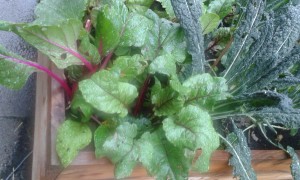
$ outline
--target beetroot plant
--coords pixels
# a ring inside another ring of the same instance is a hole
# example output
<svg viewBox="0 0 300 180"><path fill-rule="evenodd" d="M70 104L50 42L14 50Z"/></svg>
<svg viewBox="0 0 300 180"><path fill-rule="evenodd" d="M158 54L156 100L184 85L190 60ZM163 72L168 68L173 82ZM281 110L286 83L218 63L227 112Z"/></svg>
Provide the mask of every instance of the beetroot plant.
<svg viewBox="0 0 300 180"><path fill-rule="evenodd" d="M143 165L150 175L158 179L187 179L191 169L201 172L209 171L209 163L212 153L222 145L232 155L228 163L234 167L233 176L251 180L256 179L256 175L251 165L251 154L243 132L257 126L268 141L292 156L291 172L295 180L300 178L300 169L299 160L292 146L285 146L267 136L267 128L277 134L276 128L283 128L296 132L300 126L300 100L299 91L300 73L299 69L300 53L299 41L300 27L300 7L296 1L260 0L204 0L71 0L43 0L35 7L36 20L31 23L13 23L0 21L0 30L9 31L18 35L48 57L57 67L65 72L65 76L61 77L47 68L0 48L0 84L13 89L20 89L32 72L44 72L57 81L65 91L67 104L66 119L58 129L56 147L57 153L64 167L69 166L80 150L92 143L95 148L96 157L108 157L115 165L115 178L128 177L137 164ZM218 131L214 128L222 121L227 121L232 127L230 132ZM249 120L251 124L244 130L235 125L241 118ZM195 159L196 151L201 149L201 155Z"/></svg>

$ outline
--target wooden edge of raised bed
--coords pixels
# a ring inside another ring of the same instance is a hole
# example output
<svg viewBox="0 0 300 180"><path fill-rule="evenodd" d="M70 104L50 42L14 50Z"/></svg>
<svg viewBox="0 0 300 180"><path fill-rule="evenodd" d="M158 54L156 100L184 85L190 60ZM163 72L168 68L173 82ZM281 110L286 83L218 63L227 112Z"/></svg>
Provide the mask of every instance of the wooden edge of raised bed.
<svg viewBox="0 0 300 180"><path fill-rule="evenodd" d="M65 109L63 91L56 82L52 80L43 73L38 73L37 78L36 103L35 123L34 134L34 148L33 155L32 178L34 180L50 180L54 179L65 180L72 180L76 179L85 180L95 180L114 179L113 170L114 168L110 161L104 158L100 159L96 159L93 152L87 150L80 152L78 156L70 166L64 169L59 165L55 150L55 140L56 130L59 124L63 121ZM292 179L290 172L290 163L291 161L283 151L277 150L252 150L252 163L259 179ZM224 151L219 150L214 153L211 160L210 171L207 173L201 174L193 172L190 173L190 179L232 179L232 168L228 164L229 154ZM137 166L130 177L126 179L154 179L147 175L146 170L140 166ZM52 69L53 71L58 72L49 62L45 56L39 54L38 61L41 64ZM297 151L299 156L300 151ZM201 152L199 150L198 156Z"/></svg>

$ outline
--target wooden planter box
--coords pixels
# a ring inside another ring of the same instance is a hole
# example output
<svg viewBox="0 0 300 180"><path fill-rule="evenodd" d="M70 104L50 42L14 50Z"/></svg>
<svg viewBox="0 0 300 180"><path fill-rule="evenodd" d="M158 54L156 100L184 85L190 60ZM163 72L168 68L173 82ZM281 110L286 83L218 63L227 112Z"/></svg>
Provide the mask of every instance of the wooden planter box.
<svg viewBox="0 0 300 180"><path fill-rule="evenodd" d="M56 130L60 123L64 120L65 110L63 89L58 84L43 73L38 73L37 77L36 106L34 140L33 162L32 171L32 180L50 180L54 179L63 180L101 180L114 179L113 169L114 168L110 161L104 158L100 159L96 159L93 152L88 150L83 150L68 168L64 169L59 165L55 150L55 142ZM265 180L292 179L290 172L290 163L291 161L283 151L277 150L252 150L253 166L259 179ZM217 151L213 154L209 173L201 174L193 172L190 173L190 179L233 179L232 174L232 168L228 164L229 154L224 151ZM128 179L142 179L140 180L155 179L148 176L146 170L139 165ZM59 73L49 61L44 56L40 55L38 59L39 63L50 68Z"/></svg>

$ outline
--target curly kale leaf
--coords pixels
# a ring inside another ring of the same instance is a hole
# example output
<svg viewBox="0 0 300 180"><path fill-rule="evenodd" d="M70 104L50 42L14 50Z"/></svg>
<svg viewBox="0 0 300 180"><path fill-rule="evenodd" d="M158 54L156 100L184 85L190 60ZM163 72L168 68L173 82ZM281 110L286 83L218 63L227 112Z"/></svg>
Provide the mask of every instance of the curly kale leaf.
<svg viewBox="0 0 300 180"><path fill-rule="evenodd" d="M288 146L287 148L287 152L288 152L292 159L291 168L292 175L295 180L298 179L300 179L300 163L299 158L297 154L292 147Z"/></svg>
<svg viewBox="0 0 300 180"><path fill-rule="evenodd" d="M226 151L227 151L232 155L229 161L229 165L233 166L233 174L235 177L239 177L244 180L256 180L257 178L255 173L251 165L251 152L249 147L248 147L246 138L243 133L242 130L238 129L234 123L234 132L230 133L226 138L222 137L221 137L226 146Z"/></svg>
<svg viewBox="0 0 300 180"><path fill-rule="evenodd" d="M171 0L172 5L176 16L179 20L182 28L184 29L186 38L187 39L188 51L192 56L192 62L193 74L199 74L204 72L205 58L204 54L203 39L201 31L201 26L199 22L199 19L201 15L201 1L199 0Z"/></svg>
<svg viewBox="0 0 300 180"><path fill-rule="evenodd" d="M224 77L226 78L231 90L233 94L241 94L247 92L254 92L262 89L278 77L282 73L290 68L292 64L299 61L298 55L300 51L295 46L300 34L300 17L299 19L300 10L299 6L287 5L280 9L280 13L276 13L276 15L263 13L264 7L264 2L259 0L251 0L248 4L246 13L241 25L236 32L234 36L234 41L227 55L227 60L223 59L223 63L227 69L224 73Z"/></svg>

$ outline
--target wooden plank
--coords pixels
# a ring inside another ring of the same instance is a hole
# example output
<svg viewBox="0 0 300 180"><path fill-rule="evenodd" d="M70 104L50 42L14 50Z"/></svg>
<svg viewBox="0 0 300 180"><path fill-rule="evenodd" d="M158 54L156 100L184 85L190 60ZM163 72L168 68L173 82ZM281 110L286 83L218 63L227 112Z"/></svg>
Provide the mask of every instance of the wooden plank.
<svg viewBox="0 0 300 180"><path fill-rule="evenodd" d="M53 146L51 146L51 134L51 130L54 131L51 125L52 122L58 122L58 119L56 115L61 111L58 110L64 103L58 100L62 99L63 102L63 92L57 83L52 80L47 74L41 72L37 73L36 88L36 104L35 109L34 140L33 151L32 174L32 180L48 180L56 179L56 176L61 172L62 168L59 166L51 166L51 154L53 154ZM39 53L38 56L38 63L44 66L49 68L57 73L56 69L52 67L52 62L51 64L47 57ZM61 97L55 97L59 95ZM56 102L59 102L57 106ZM64 112L64 106L62 111ZM52 95L56 94L56 96Z"/></svg>
<svg viewBox="0 0 300 180"><path fill-rule="evenodd" d="M109 161L108 160L104 159L96 159L95 154L93 151L81 151L71 164L74 165L90 165L105 164ZM280 150L252 150L252 158L258 160L278 159L287 159L288 157L286 153ZM214 154L212 158L214 160L228 160L230 155L226 152L222 150L217 150ZM198 157L201 153L201 150L199 150L197 154ZM300 151L296 151L297 152L300 156ZM59 165L57 164L52 164L55 165Z"/></svg>
<svg viewBox="0 0 300 180"><path fill-rule="evenodd" d="M59 165L59 161L57 157L56 152L55 146L56 140L57 130L60 124L64 121L65 115L65 104L64 91L62 87L53 79L52 78L51 85L51 133L51 137L49 142L51 142L49 147L51 147L51 153L49 156L51 159L51 165ZM51 69L53 72L61 76L62 77L64 77L63 73L60 69L59 71L52 63Z"/></svg>
<svg viewBox="0 0 300 180"><path fill-rule="evenodd" d="M114 166L111 164L99 164L95 165L74 165L67 168L58 176L57 180L71 180L75 179L86 180L103 180L114 179ZM252 164L257 174L258 179L292 179L289 168L290 159L267 159L262 160L253 160ZM232 176L232 168L228 165L228 161L224 160L212 160L209 173L200 174L196 172L191 172L189 178L190 179L234 179ZM155 179L150 177L149 177L145 169L139 166L133 171L132 176L126 179Z"/></svg>
<svg viewBox="0 0 300 180"><path fill-rule="evenodd" d="M32 175L32 180L39 180L46 175L47 161L47 155L48 141L47 143L49 125L48 124L50 121L50 114L49 110L50 106L50 91L49 87L50 83L50 78L44 73L37 73L36 88L36 97L35 116L34 139L33 152ZM48 59L40 54L38 54L38 63L48 68L50 64Z"/></svg>

